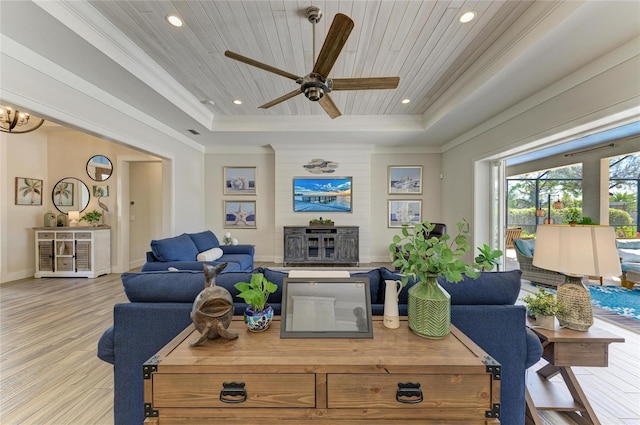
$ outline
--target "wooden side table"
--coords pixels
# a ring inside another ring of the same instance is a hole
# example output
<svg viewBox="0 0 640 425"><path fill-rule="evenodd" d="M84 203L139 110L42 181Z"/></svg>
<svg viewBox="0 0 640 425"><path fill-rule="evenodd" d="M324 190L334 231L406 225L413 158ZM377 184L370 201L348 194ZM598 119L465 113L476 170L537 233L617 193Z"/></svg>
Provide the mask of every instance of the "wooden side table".
<svg viewBox="0 0 640 425"><path fill-rule="evenodd" d="M549 363L533 373L527 374L526 398L526 423L538 425L543 424L536 410L543 410L564 411L573 420L579 424L600 424L595 413L571 368L572 366L595 367L608 367L608 347L610 343L626 341L624 339L592 326L587 332L583 332L560 328L549 330L534 327L534 322L528 319L528 325L541 340L543 347L543 358ZM560 372L566 386L566 390L559 386L548 381Z"/></svg>

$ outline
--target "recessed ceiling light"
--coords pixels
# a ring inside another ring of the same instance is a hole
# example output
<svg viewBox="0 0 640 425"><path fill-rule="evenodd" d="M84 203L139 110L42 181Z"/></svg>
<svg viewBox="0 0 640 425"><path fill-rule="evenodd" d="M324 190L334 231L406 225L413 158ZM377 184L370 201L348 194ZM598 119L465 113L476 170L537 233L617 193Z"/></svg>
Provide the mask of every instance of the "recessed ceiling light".
<svg viewBox="0 0 640 425"><path fill-rule="evenodd" d="M176 15L170 14L165 17L165 18L168 23L176 27L182 27L183 25L183 20Z"/></svg>
<svg viewBox="0 0 640 425"><path fill-rule="evenodd" d="M401 101L402 104L406 104L410 103L410 99L404 99Z"/></svg>
<svg viewBox="0 0 640 425"><path fill-rule="evenodd" d="M237 105L241 105L242 103L242 101L237 99L232 101L234 102L233 103Z"/></svg>
<svg viewBox="0 0 640 425"><path fill-rule="evenodd" d="M470 11L465 13L459 18L459 21L462 23L467 23L473 20L476 16L476 12L474 11Z"/></svg>

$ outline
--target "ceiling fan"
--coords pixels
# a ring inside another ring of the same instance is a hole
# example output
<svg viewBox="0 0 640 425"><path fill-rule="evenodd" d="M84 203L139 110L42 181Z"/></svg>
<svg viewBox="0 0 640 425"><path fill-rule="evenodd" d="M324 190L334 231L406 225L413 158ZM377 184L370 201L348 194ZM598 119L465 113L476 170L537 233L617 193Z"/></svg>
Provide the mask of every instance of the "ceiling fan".
<svg viewBox="0 0 640 425"><path fill-rule="evenodd" d="M290 73L230 51L225 51L225 56L230 58L293 80L301 86L299 88L259 107L259 108L266 109L292 98L303 92L310 101L318 101L327 114L334 120L342 114L329 95L330 91L347 90L396 89L399 83L399 77L345 78L329 78L328 75L331 70L354 27L354 22L346 15L338 13L335 17L311 72L303 77ZM312 6L306 10L306 17L313 25L313 56L315 59L315 25L321 20L322 12L318 7Z"/></svg>

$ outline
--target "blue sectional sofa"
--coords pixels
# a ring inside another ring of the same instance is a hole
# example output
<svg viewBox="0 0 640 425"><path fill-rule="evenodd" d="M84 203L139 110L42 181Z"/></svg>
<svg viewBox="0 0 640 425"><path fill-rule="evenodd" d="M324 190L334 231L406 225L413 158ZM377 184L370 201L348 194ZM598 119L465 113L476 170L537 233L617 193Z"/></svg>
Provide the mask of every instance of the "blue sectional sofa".
<svg viewBox="0 0 640 425"><path fill-rule="evenodd" d="M224 271L251 271L254 267L254 259L255 247L251 245L220 245L218 238L210 231L205 231L198 233L187 233L174 237L151 241L151 251L146 253L146 262L140 271L167 271L171 268L182 270L203 271L203 263L214 265L224 263L228 264ZM213 260L197 260L199 254L205 254L217 249L221 256Z"/></svg>
<svg viewBox="0 0 640 425"><path fill-rule="evenodd" d="M116 425L140 424L144 421L142 365L192 322L189 316L193 301L205 285L203 272L187 271L162 272L122 273L124 290L130 302L114 305L114 325L105 331L98 344L98 357L114 366L114 416ZM463 332L502 365L501 386L501 424L520 425L524 423L525 401L525 370L540 359L543 350L539 340L525 325L525 307L514 304L519 294L521 273L517 270L506 272L485 272L476 280L469 279L453 284L440 280L441 285L451 294L451 321ZM235 314L242 314L246 306L236 295L235 282L250 281L251 273L262 272L271 281L279 285L279 290L270 296L269 302L280 315L283 279L288 273L262 268L248 272L225 272L217 277L217 284L228 289L235 299ZM352 273L353 276L365 276L369 278L371 289L372 314L382 316L384 308L384 280L400 278L397 274L385 268L378 268L365 273ZM407 315L407 287L400 294L399 304L400 315Z"/></svg>

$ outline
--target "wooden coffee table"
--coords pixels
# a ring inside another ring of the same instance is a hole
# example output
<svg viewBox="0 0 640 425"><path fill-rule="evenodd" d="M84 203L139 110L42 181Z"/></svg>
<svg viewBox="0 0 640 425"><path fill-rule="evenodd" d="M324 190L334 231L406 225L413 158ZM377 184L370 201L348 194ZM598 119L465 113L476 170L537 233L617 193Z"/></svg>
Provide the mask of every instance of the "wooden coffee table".
<svg viewBox="0 0 640 425"><path fill-rule="evenodd" d="M423 338L408 330L406 318L396 330L384 328L381 320L374 319L374 337L370 339L280 339L280 322L275 320L266 332L249 333L241 319L233 322L230 328L241 335L234 341L208 341L201 347L190 347L188 341L198 338L199 334L191 325L144 365L144 392L146 423L155 425L204 423L221 424L277 423L281 425L372 424L499 424L501 366L452 325L452 333L439 341Z"/></svg>
<svg viewBox="0 0 640 425"><path fill-rule="evenodd" d="M571 368L572 366L595 367L608 367L608 347L610 343L626 341L624 339L592 326L587 332L583 332L560 328L553 330L548 330L534 327L534 321L527 319L530 327L541 340L543 347L543 357L548 363L534 373L527 373L527 387L526 398L527 402L526 417L526 423L538 425L543 424L536 410L549 410L566 412L577 424L600 424L595 413ZM567 389L547 381L559 373L562 377Z"/></svg>

